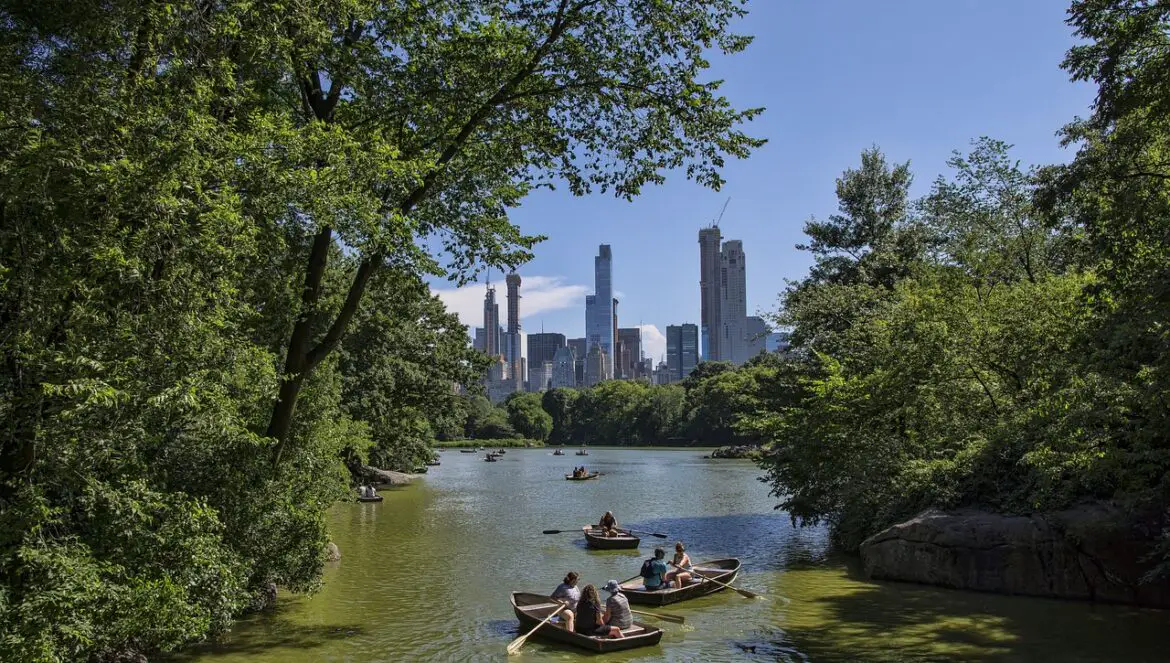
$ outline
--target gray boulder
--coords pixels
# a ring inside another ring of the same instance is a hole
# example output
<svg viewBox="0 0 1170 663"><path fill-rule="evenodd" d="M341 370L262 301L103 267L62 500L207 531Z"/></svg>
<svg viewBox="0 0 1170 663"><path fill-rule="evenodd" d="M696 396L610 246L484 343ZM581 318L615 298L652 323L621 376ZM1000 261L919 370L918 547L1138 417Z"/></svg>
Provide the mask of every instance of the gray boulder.
<svg viewBox="0 0 1170 663"><path fill-rule="evenodd" d="M929 510L872 536L861 544L861 556L866 573L873 578L914 582L979 591L1170 607L1170 581L1142 583L1141 578L1152 566L1142 559L1149 553L1158 524L1138 521L1112 505L1094 503L1059 512L1021 516L1009 516L974 510L948 512Z"/></svg>

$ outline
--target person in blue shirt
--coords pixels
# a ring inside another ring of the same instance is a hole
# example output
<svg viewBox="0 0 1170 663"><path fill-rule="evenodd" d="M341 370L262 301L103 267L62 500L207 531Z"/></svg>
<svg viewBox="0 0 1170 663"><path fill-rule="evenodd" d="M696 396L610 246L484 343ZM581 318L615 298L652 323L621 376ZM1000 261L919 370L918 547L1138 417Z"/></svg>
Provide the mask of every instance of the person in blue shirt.
<svg viewBox="0 0 1170 663"><path fill-rule="evenodd" d="M665 579L668 569L664 560L665 556L665 551L661 548L656 548L654 552L654 557L645 561L643 564L641 574L644 584L646 590L656 590L665 588L670 586Z"/></svg>

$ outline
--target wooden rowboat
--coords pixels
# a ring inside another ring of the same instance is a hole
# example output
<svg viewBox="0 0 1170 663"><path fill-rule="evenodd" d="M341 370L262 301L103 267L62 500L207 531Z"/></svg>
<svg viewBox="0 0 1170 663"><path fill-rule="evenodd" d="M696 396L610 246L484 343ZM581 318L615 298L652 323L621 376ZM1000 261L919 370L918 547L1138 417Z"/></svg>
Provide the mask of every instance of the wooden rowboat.
<svg viewBox="0 0 1170 663"><path fill-rule="evenodd" d="M551 623L544 623L534 634L551 640L575 646L594 653L606 653L648 646L658 645L663 634L661 629L635 621L631 628L623 630L624 638L613 638L588 636L566 630L563 626ZM527 633L561 605L547 596L521 592L511 592L510 601L520 625L520 630Z"/></svg>
<svg viewBox="0 0 1170 663"><path fill-rule="evenodd" d="M472 454L477 453L477 450L473 449L461 449L460 451L461 453L465 453Z"/></svg>
<svg viewBox="0 0 1170 663"><path fill-rule="evenodd" d="M583 476L575 476L571 474L566 474L565 477L568 480L577 481L581 481L595 479L602 475L600 472L596 472Z"/></svg>
<svg viewBox="0 0 1170 663"><path fill-rule="evenodd" d="M580 456L588 456L589 454L588 452L582 449L582 450L575 452L575 455Z"/></svg>
<svg viewBox="0 0 1170 663"><path fill-rule="evenodd" d="M363 497L359 496L358 499L359 502L379 502L383 501L383 496L380 495L372 497Z"/></svg>
<svg viewBox="0 0 1170 663"><path fill-rule="evenodd" d="M690 583L685 587L651 591L645 590L641 576L622 583L623 592L631 604L662 606L695 598L723 590L724 586L703 580L699 576L711 578L728 585L734 581L741 567L741 562L736 557L706 561L693 565L691 572L693 577Z"/></svg>
<svg viewBox="0 0 1170 663"><path fill-rule="evenodd" d="M629 549L637 548L641 539L628 531L624 529L617 530L623 534L615 537L605 537L601 530L592 526L584 526L583 531L587 545L591 549L606 550Z"/></svg>

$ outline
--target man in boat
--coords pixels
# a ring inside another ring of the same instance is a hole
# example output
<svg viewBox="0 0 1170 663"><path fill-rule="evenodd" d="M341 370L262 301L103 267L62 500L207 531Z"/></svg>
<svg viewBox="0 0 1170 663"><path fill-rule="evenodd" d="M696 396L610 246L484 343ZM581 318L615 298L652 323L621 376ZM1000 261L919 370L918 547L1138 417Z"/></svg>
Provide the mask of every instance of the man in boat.
<svg viewBox="0 0 1170 663"><path fill-rule="evenodd" d="M624 637L620 630L633 627L633 619L631 610L627 599L622 592L620 584L616 580L610 579L603 589L611 595L607 600L603 619L609 626L619 628L617 637Z"/></svg>
<svg viewBox="0 0 1170 663"><path fill-rule="evenodd" d="M616 519L612 512L613 511L607 511L599 522L598 528L602 531L604 536L609 537L613 537L620 536Z"/></svg>
<svg viewBox="0 0 1170 663"><path fill-rule="evenodd" d="M664 560L665 556L665 552L660 546L654 550L654 557L644 561L640 573L646 590L651 591L655 591L661 589L666 589L670 587L669 583L664 579L668 569Z"/></svg>
<svg viewBox="0 0 1170 663"><path fill-rule="evenodd" d="M581 591L577 586L579 575L576 571L570 571L550 596L568 606L558 614L563 620L564 627L570 631L574 631L574 618L581 595Z"/></svg>

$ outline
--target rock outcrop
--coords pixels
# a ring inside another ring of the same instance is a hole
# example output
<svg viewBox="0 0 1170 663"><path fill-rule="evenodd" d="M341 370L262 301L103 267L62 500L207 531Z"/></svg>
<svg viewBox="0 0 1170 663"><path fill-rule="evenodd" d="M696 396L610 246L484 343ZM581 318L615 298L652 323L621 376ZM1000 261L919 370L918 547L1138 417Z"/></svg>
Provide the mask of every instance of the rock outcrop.
<svg viewBox="0 0 1170 663"><path fill-rule="evenodd" d="M408 484L420 475L380 469L363 465L356 472L362 480L379 487L386 485L398 486Z"/></svg>
<svg viewBox="0 0 1170 663"><path fill-rule="evenodd" d="M752 445L740 445L738 446L729 446L721 447L712 452L707 458L757 459L763 453L761 447Z"/></svg>
<svg viewBox="0 0 1170 663"><path fill-rule="evenodd" d="M1064 511L1026 516L1008 516L973 510L946 512L931 509L871 537L861 544L861 555L866 572L873 578L914 582L980 591L1121 603L1170 608L1170 581L1144 583L1140 580L1153 564L1144 560L1161 525L1155 519L1139 520L1112 506L1095 502Z"/></svg>

